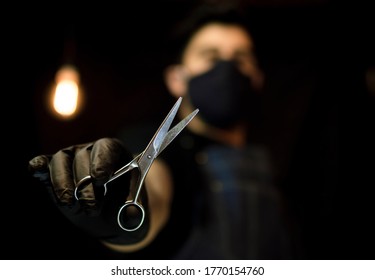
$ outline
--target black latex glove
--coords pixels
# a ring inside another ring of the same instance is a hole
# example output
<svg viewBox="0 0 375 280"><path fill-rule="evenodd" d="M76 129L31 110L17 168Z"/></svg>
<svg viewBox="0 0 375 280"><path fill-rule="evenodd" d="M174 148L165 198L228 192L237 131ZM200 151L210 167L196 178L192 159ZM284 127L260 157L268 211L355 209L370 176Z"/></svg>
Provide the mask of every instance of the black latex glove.
<svg viewBox="0 0 375 280"><path fill-rule="evenodd" d="M129 194L131 172L125 174L112 182L108 187L106 195L104 197L104 184L116 170L128 163L133 157L123 146L119 140L112 138L103 138L91 143L76 145L63 149L52 155L40 155L29 161L29 169L34 177L39 179L41 183L45 185L52 199L64 215L74 224L89 234L107 242L115 244L133 244L142 239L148 231L149 221L147 202L147 196L144 186L140 198L146 212L146 217L144 223L138 230L131 232L122 230L117 222L117 214L119 209L125 202ZM79 201L74 197L75 184L88 175L92 176L92 184L88 184L81 192Z"/></svg>

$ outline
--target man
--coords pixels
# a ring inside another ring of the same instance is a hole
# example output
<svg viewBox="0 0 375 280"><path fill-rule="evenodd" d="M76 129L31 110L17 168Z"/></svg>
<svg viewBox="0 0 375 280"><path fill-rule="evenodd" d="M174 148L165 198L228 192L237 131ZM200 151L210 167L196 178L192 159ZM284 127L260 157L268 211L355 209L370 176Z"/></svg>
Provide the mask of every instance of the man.
<svg viewBox="0 0 375 280"><path fill-rule="evenodd" d="M111 187L105 197L98 191L113 173L132 159L127 147L119 140L106 138L90 143L68 147L51 156L43 155L30 160L30 169L46 186L57 206L69 220L88 234L95 237L111 250L126 254L137 252L153 258L207 259L278 259L290 257L289 237L284 218L282 199L272 180L267 155L264 149L254 144L251 118L257 109L257 98L263 82L263 75L257 64L252 38L240 16L232 11L215 11L196 12L197 18L191 17L191 22L184 27L184 38L176 64L169 66L165 72L165 82L173 97L184 97L178 114L182 119L198 107L199 113L150 168L140 199L146 210L146 220L140 229L130 232L122 230L116 222L116 213L124 201L131 175L125 178L122 184ZM75 201L74 192L77 183L88 175L92 178L83 190L79 201Z"/></svg>

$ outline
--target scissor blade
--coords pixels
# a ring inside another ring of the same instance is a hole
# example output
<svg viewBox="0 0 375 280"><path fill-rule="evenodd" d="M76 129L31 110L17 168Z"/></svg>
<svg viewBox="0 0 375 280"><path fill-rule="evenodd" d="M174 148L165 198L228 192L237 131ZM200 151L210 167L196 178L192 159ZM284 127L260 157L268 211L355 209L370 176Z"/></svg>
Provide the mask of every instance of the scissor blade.
<svg viewBox="0 0 375 280"><path fill-rule="evenodd" d="M142 153L139 158L138 163L141 169L147 172L148 168L149 168L159 152L161 144L162 144L172 122L177 112L182 100L181 96L174 105L150 141L145 149Z"/></svg>
<svg viewBox="0 0 375 280"><path fill-rule="evenodd" d="M153 138L150 143L152 143L155 152L158 154L161 146L174 119L182 100L181 96L174 105L155 134Z"/></svg>
<svg viewBox="0 0 375 280"><path fill-rule="evenodd" d="M195 116L198 113L199 109L197 109L191 113L185 118L176 125L170 130L169 131L165 137L163 142L161 145L159 150L157 154L158 156L175 138L188 124Z"/></svg>

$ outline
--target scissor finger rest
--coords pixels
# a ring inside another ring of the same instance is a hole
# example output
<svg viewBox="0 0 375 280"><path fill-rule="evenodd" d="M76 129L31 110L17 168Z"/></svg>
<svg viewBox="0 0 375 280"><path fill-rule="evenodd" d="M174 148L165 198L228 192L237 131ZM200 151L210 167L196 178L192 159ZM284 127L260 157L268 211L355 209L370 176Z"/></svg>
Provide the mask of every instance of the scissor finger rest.
<svg viewBox="0 0 375 280"><path fill-rule="evenodd" d="M88 175L81 179L76 185L76 187L74 191L74 195L77 201L78 199L79 201L79 194L82 189L92 182L91 177L92 176ZM105 196L107 192L107 188L105 184L104 187L104 196Z"/></svg>
<svg viewBox="0 0 375 280"><path fill-rule="evenodd" d="M128 231L134 231L140 228L145 218L145 211L142 205L138 203L131 201L127 201L120 209L118 213L117 220L119 225L123 230Z"/></svg>

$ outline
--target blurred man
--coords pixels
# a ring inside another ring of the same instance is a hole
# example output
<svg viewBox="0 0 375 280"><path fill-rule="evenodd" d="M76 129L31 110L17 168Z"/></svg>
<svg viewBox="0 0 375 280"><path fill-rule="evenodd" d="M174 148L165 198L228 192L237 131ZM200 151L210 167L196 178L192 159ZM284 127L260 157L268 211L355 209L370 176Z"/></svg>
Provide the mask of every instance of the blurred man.
<svg viewBox="0 0 375 280"><path fill-rule="evenodd" d="M164 259L283 259L291 257L290 238L282 196L272 181L272 174L266 150L254 143L254 128L258 106L258 96L263 84L263 75L257 64L253 40L240 14L234 10L218 9L209 5L194 12L181 27L179 51L175 63L165 70L165 82L172 96L184 98L179 111L181 120L198 107L199 113L188 126L160 156L150 169L140 199L146 210L147 215L145 223L136 231L128 232L121 229L116 222L116 213L123 202L130 175L120 184L108 190L108 194L104 196L96 191L121 167L133 158L123 140L104 138L91 143L76 145L60 150L55 154L38 156L30 161L30 169L46 186L56 204L65 216L79 228L101 241L110 250L126 254L136 253L141 257ZM89 184L82 190L82 198L77 202L74 197L75 184L88 175L92 176Z"/></svg>

